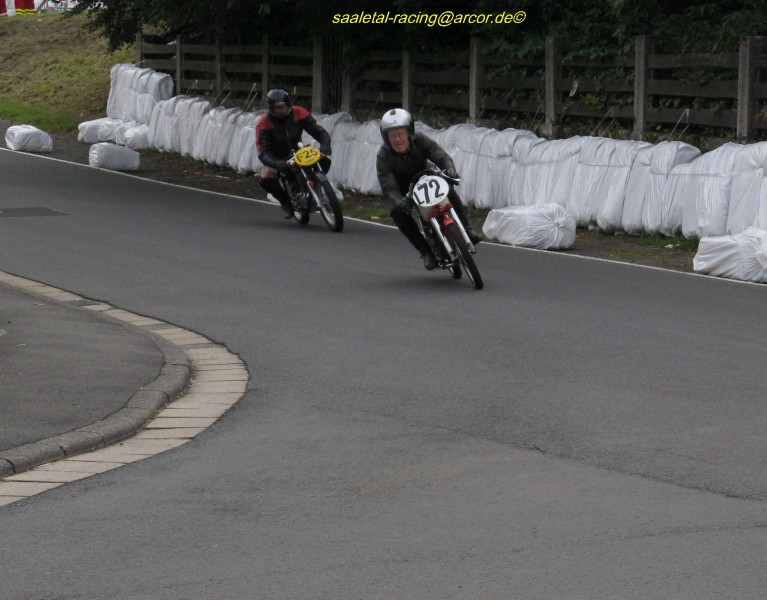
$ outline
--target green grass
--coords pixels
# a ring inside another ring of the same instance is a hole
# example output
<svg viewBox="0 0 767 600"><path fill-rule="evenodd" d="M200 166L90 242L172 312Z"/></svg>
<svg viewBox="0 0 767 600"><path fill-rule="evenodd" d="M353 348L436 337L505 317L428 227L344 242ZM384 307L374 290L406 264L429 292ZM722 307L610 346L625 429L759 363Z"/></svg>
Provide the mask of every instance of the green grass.
<svg viewBox="0 0 767 600"><path fill-rule="evenodd" d="M631 239L637 244L658 247L666 247L671 245L682 250L697 251L699 240L695 239L688 239L681 236L671 236L667 237L657 234L654 235L644 234Z"/></svg>
<svg viewBox="0 0 767 600"><path fill-rule="evenodd" d="M85 29L86 20L83 16L69 17L59 14L43 14L35 16L19 16L0 19L0 62L3 66L3 73L0 79L0 118L37 126L48 131L75 131L80 122L105 116L110 82L110 69L117 63L133 62L135 51L131 48L114 53L107 53L105 39Z"/></svg>
<svg viewBox="0 0 767 600"><path fill-rule="evenodd" d="M31 105L27 102L23 102L11 96L0 96L0 117L14 122L34 125L46 131L66 131L74 129L80 121L75 113L65 113L53 112L48 107L41 105Z"/></svg>
<svg viewBox="0 0 767 600"><path fill-rule="evenodd" d="M357 218L372 220L389 217L390 211L378 208L355 204L353 209Z"/></svg>

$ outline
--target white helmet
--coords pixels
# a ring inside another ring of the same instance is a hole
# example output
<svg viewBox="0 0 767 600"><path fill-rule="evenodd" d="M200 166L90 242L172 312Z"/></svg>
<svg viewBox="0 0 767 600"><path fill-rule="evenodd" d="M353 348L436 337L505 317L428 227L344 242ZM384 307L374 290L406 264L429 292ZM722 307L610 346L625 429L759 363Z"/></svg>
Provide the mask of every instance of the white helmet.
<svg viewBox="0 0 767 600"><path fill-rule="evenodd" d="M408 132L408 136L411 142L415 139L415 125L410 113L402 108L396 108L388 111L384 114L380 122L380 131L385 145L391 149L391 146L388 137L387 132L392 129L401 128L406 128Z"/></svg>

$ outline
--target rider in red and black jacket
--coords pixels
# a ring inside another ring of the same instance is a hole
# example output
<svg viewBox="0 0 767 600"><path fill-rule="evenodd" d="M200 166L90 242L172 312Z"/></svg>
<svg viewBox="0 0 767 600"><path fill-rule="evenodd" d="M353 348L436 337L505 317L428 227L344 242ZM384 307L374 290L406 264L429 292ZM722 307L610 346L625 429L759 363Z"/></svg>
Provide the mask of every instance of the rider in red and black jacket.
<svg viewBox="0 0 767 600"><path fill-rule="evenodd" d="M330 166L331 138L327 131L319 125L309 111L299 106L292 106L290 95L285 90L273 89L266 95L267 111L258 122L256 128L256 146L259 159L264 166L261 173L261 187L279 201L287 219L292 217L292 206L289 196L280 185L278 177L279 173L291 174L291 169L287 161L301 139L304 130L320 143L320 151L325 155L320 164L326 173Z"/></svg>

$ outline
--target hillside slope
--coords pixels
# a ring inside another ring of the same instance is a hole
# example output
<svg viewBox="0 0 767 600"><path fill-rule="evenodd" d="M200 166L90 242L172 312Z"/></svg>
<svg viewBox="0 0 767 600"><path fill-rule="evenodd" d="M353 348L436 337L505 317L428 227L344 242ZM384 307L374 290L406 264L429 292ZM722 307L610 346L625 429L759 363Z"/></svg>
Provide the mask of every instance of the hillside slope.
<svg viewBox="0 0 767 600"><path fill-rule="evenodd" d="M106 40L85 28L86 20L83 16L65 16L61 14L44 14L35 16L23 16L0 18L0 59L3 75L0 79L0 118L31 124L48 130L73 131L81 121L104 116L109 90L111 66L119 62L133 62L134 49L130 48L111 54L107 52Z"/></svg>

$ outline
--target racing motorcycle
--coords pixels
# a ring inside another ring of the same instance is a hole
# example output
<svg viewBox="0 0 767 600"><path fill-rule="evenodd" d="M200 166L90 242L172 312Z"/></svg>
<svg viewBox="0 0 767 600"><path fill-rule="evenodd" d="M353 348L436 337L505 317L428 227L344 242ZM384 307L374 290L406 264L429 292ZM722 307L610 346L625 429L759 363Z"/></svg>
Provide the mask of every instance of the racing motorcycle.
<svg viewBox="0 0 767 600"><path fill-rule="evenodd" d="M319 211L328 227L335 232L341 232L344 224L342 211L335 191L322 168L320 161L324 156L317 148L299 143L298 147L288 161L291 168L291 175L280 173L280 184L290 197L293 207L293 217L300 224L304 225L308 223L311 212Z"/></svg>
<svg viewBox="0 0 767 600"><path fill-rule="evenodd" d="M464 269L477 291L483 288L483 281L474 259L476 248L470 240L448 197L453 185L459 184L461 179L449 178L444 172L437 169L430 169L418 173L411 184L407 195L414 203L416 210L415 220L420 230L430 247L440 268L450 271L454 279L460 279Z"/></svg>

